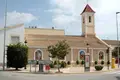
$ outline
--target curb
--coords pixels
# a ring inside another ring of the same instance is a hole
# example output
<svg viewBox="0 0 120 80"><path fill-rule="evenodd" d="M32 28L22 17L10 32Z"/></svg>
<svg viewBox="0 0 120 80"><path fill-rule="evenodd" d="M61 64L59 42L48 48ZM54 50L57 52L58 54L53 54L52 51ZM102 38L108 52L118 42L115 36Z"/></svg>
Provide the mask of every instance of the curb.
<svg viewBox="0 0 120 80"><path fill-rule="evenodd" d="M20 73L33 74L54 74L52 75L57 74L93 74L98 73L111 72L115 71L120 70L120 69L115 69L113 70L101 71L89 72L76 73L56 73L48 72L50 73L42 72L14 72L16 73Z"/></svg>

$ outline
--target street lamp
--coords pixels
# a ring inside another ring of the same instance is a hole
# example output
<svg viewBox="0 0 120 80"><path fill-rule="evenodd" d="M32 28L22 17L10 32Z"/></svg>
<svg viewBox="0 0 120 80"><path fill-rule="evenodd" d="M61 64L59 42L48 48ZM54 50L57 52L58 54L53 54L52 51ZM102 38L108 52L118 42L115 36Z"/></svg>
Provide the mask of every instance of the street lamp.
<svg viewBox="0 0 120 80"><path fill-rule="evenodd" d="M24 41L25 45L27 44L27 40Z"/></svg>
<svg viewBox="0 0 120 80"><path fill-rule="evenodd" d="M87 53L89 53L89 44L87 42L86 46L87 44Z"/></svg>
<svg viewBox="0 0 120 80"><path fill-rule="evenodd" d="M89 44L87 42L86 47L87 45L87 49L84 60L85 61L84 68L85 71L90 71L90 57L89 48Z"/></svg>
<svg viewBox="0 0 120 80"><path fill-rule="evenodd" d="M118 33L119 35L118 24L118 18L117 14L119 14L120 12L116 12L116 23L117 35L117 42L118 48L117 48L118 60L118 69L119 67L119 37Z"/></svg>
<svg viewBox="0 0 120 80"><path fill-rule="evenodd" d="M6 45L5 47L6 43L6 29L7 17L7 0L5 0L5 17L4 30L4 40L3 49L4 47L3 56L3 72L5 69L5 56L6 48L5 50Z"/></svg>
<svg viewBox="0 0 120 80"><path fill-rule="evenodd" d="M110 47L108 47L108 50L107 48L106 52L108 55L107 59L108 57L107 61L108 60L107 62L108 69L109 71L109 61L110 63L109 57L110 51Z"/></svg>
<svg viewBox="0 0 120 80"><path fill-rule="evenodd" d="M24 42L26 47L27 41L26 39ZM25 70L26 68L26 64L24 68Z"/></svg>

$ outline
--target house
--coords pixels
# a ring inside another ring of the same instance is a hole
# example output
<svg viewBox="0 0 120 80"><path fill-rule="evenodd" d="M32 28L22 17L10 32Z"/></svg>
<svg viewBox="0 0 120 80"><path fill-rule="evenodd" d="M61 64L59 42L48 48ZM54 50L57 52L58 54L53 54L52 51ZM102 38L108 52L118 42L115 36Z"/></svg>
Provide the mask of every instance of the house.
<svg viewBox="0 0 120 80"><path fill-rule="evenodd" d="M11 44L11 43L14 44L14 43L18 43L18 42L24 42L24 24L17 24L18 25L8 26L6 27L6 37L5 37L6 39L5 39L5 51L7 50L7 45ZM4 53L4 28L2 28L0 29L0 38L1 40L0 40L0 64L3 63L3 53ZM5 58L5 60L7 59ZM5 52L6 53L6 52ZM6 56L5 57L6 57Z"/></svg>

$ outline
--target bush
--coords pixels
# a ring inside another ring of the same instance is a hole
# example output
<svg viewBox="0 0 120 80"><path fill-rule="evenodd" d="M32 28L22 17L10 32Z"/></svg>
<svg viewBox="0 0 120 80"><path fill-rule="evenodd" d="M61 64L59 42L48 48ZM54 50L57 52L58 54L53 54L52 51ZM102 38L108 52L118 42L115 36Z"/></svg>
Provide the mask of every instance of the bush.
<svg viewBox="0 0 120 80"><path fill-rule="evenodd" d="M54 66L53 62L49 65L51 67L49 68L54 68Z"/></svg>
<svg viewBox="0 0 120 80"><path fill-rule="evenodd" d="M107 65L110 65L110 61L107 61Z"/></svg>
<svg viewBox="0 0 120 80"><path fill-rule="evenodd" d="M94 64L97 65L98 63L99 62L95 61Z"/></svg>
<svg viewBox="0 0 120 80"><path fill-rule="evenodd" d="M104 63L104 61L101 61L102 66Z"/></svg>
<svg viewBox="0 0 120 80"><path fill-rule="evenodd" d="M72 62L68 61L67 64L70 65L71 63Z"/></svg>
<svg viewBox="0 0 120 80"><path fill-rule="evenodd" d="M36 65L40 64L38 62L40 61L37 61L36 64Z"/></svg>
<svg viewBox="0 0 120 80"><path fill-rule="evenodd" d="M54 61L54 65L60 64L60 61Z"/></svg>
<svg viewBox="0 0 120 80"><path fill-rule="evenodd" d="M21 43L17 43L19 44L11 44L7 46L7 66L9 67L16 68L17 71L18 69L19 68L26 67L26 66L28 62L28 47L25 45Z"/></svg>
<svg viewBox="0 0 120 80"><path fill-rule="evenodd" d="M77 60L76 63L77 65L81 63Z"/></svg>
<svg viewBox="0 0 120 80"><path fill-rule="evenodd" d="M81 65L85 64L85 62L83 61L81 61Z"/></svg>
<svg viewBox="0 0 120 80"><path fill-rule="evenodd" d="M95 69L98 71L102 70L103 68L104 67L100 65L96 65L98 66L95 66Z"/></svg>
<svg viewBox="0 0 120 80"><path fill-rule="evenodd" d="M62 61L61 64L61 68L65 68L67 66L66 62Z"/></svg>
<svg viewBox="0 0 120 80"><path fill-rule="evenodd" d="M54 65L57 65L57 61L54 61Z"/></svg>

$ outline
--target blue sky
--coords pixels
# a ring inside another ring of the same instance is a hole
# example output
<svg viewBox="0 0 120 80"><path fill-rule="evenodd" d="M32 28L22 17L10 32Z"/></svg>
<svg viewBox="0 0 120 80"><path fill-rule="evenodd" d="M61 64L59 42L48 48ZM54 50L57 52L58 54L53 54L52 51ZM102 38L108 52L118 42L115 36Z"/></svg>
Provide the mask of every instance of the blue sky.
<svg viewBox="0 0 120 80"><path fill-rule="evenodd" d="M15 24L24 23L25 25L25 27L32 26L37 26L41 28L50 28L53 26L57 29L64 29L66 35L81 35L81 18L80 14L84 8L86 4L86 0L8 0L8 8L7 10L8 14L7 21L7 25L11 25ZM98 36L103 39L116 39L116 23L115 12L120 10L119 6L120 0L88 0L89 5L96 11L95 18L95 28L97 36ZM4 16L5 0L0 0L0 6L1 4L0 11L0 26L3 27L4 23ZM119 14L118 16L118 17L120 21Z"/></svg>
<svg viewBox="0 0 120 80"><path fill-rule="evenodd" d="M51 7L48 1L49 0L8 0L8 6L7 11L10 12L14 12L15 11L19 13L29 13L36 17L38 19L36 20L32 19L34 20L30 21L30 23L26 23L24 24L31 25L41 25L45 26L48 25L49 26L50 25L51 27L51 21L50 23L52 14L47 12L44 12L44 10L46 10L50 8ZM0 6L1 4L0 11L0 18L2 18L3 20L4 14L5 0L0 0ZM47 21L47 25L46 23ZM13 22L12 24L14 24Z"/></svg>

